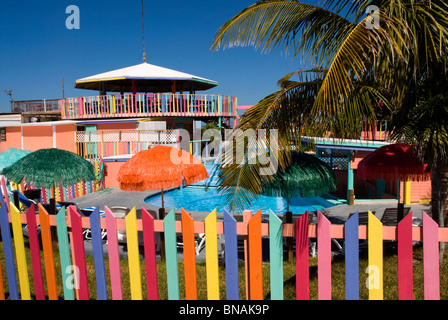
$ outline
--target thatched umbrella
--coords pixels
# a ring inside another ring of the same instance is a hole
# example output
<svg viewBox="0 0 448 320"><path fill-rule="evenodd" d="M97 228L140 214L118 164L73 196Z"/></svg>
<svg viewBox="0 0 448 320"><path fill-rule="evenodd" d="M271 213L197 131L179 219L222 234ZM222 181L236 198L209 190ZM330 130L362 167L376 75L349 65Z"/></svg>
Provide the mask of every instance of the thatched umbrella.
<svg viewBox="0 0 448 320"><path fill-rule="evenodd" d="M292 151L291 156L291 160L286 168L278 171L270 180L262 182L261 188L263 195L281 197L285 198L287 203L287 211L285 215L285 223L292 223L292 212L289 211L289 200L298 196L305 197L311 197L318 196L336 190L336 178L332 169L323 161L313 155L296 151ZM287 238L286 243L288 257L288 261L292 261L293 257L292 250L292 238Z"/></svg>
<svg viewBox="0 0 448 320"><path fill-rule="evenodd" d="M37 187L49 188L53 187L53 199L55 195L55 187L59 185L67 185L85 181L91 181L96 179L94 167L89 161L74 153L64 150L53 148L48 149L41 149L31 153L22 158L10 166L3 169L1 173L10 180L19 183L23 182L31 183Z"/></svg>
<svg viewBox="0 0 448 320"><path fill-rule="evenodd" d="M162 208L164 208L163 195L163 190L179 187L185 182L186 185L201 181L209 177L206 169L201 161L184 150L168 146L163 146L159 145L150 149L141 151L137 153L120 168L118 175L119 187L123 190L134 191L157 190L161 190L162 194Z"/></svg>
<svg viewBox="0 0 448 320"><path fill-rule="evenodd" d="M301 152L293 151L291 155L291 160L289 165L284 169L277 172L270 181L262 182L262 194L268 196L282 197L286 199L287 203L287 211L289 211L289 200L298 196L305 197L311 197L318 196L336 190L336 180L335 175L331 168L324 162L313 155Z"/></svg>
<svg viewBox="0 0 448 320"><path fill-rule="evenodd" d="M397 180L404 181L408 179L420 181L420 180L424 181L431 178L431 173L427 170L427 164L423 163L418 159L417 150L413 147L404 143L398 143L384 146L374 151L358 163L358 177L367 180L376 180L395 181Z"/></svg>
<svg viewBox="0 0 448 320"><path fill-rule="evenodd" d="M358 177L365 180L404 181L408 180L421 181L428 181L431 177L431 173L427 165L419 160L417 155L417 151L414 147L404 143L397 143L381 147L371 153L358 163ZM397 213L397 223L403 218L404 203L398 202Z"/></svg>
<svg viewBox="0 0 448 320"><path fill-rule="evenodd" d="M141 151L137 153L120 168L118 175L119 187L123 190L132 191L161 190L162 200L162 207L159 211L159 219L163 219L165 215L165 211L163 197L163 190L179 187L185 182L186 185L201 181L209 177L206 169L201 161L184 150L172 147L159 145L150 149ZM161 258L165 262L164 241L164 236L162 232L160 239L162 245Z"/></svg>

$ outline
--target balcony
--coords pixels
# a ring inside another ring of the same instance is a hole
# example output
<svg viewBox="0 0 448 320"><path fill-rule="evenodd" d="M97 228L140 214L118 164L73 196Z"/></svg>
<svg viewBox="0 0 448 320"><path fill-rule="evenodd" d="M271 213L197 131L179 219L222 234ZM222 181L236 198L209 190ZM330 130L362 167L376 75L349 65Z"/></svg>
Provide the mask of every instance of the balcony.
<svg viewBox="0 0 448 320"><path fill-rule="evenodd" d="M106 130L102 131L76 131L76 143L77 153L84 158L91 159L131 154L134 154L142 150L148 149L150 146L162 144L163 145L177 145L179 138L178 130Z"/></svg>
<svg viewBox="0 0 448 320"><path fill-rule="evenodd" d="M41 100L33 100L15 101L11 101L11 113L39 113L52 112L56 112L60 110L59 103L59 99L45 99Z"/></svg>
<svg viewBox="0 0 448 320"><path fill-rule="evenodd" d="M62 119L83 119L106 118L129 117L169 117L173 116L192 117L237 117L237 98L221 95L199 94L152 93L150 94L139 94L107 95L61 99L59 102Z"/></svg>

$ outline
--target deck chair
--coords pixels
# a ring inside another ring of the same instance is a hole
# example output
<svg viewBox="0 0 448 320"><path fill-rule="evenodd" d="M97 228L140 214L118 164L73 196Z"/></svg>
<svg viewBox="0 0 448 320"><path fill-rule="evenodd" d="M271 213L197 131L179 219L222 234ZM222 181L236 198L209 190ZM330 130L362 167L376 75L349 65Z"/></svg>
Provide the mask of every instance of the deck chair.
<svg viewBox="0 0 448 320"><path fill-rule="evenodd" d="M37 203L33 200L28 198L20 192L16 190L12 190L11 192L12 196L13 199L14 197L15 196L13 195L18 194L18 196L20 203L24 205L27 209L33 204L35 205L36 211L37 209Z"/></svg>
<svg viewBox="0 0 448 320"><path fill-rule="evenodd" d="M368 213L367 211L365 212L358 212L359 225L367 225L368 223ZM350 213L348 219L355 214L356 213ZM373 215L377 216L376 215L376 211L371 211Z"/></svg>
<svg viewBox="0 0 448 320"><path fill-rule="evenodd" d="M126 216L131 210L130 208L119 206L114 206L110 208L110 209L114 216L118 219L124 219ZM118 230L117 233L118 243L123 244L125 244L127 239L126 232L125 230ZM160 232L155 232L156 251L160 251L161 249L160 236ZM139 246L144 244L143 233L142 231L138 231L138 242ZM137 210L137 219L141 219L142 215L141 214L141 210ZM149 213L153 215L153 218L156 214L150 211L152 210L148 210Z"/></svg>
<svg viewBox="0 0 448 320"><path fill-rule="evenodd" d="M391 208L387 208L385 209L382 217L381 218L381 223L384 225L390 226L397 225L397 219L398 209L397 207L393 207ZM403 212L403 217L404 217L410 212L411 208L409 207L404 207Z"/></svg>
<svg viewBox="0 0 448 320"><path fill-rule="evenodd" d="M77 209L81 216L88 217L94 212L95 208L96 207L90 207L86 208L81 208L83 209L77 208ZM83 230L83 235L85 240L91 240L92 236L91 229L86 228L84 229ZM101 229L101 236L102 240L107 242L107 233L106 229ZM103 210L99 210L100 217L105 217L105 214Z"/></svg>

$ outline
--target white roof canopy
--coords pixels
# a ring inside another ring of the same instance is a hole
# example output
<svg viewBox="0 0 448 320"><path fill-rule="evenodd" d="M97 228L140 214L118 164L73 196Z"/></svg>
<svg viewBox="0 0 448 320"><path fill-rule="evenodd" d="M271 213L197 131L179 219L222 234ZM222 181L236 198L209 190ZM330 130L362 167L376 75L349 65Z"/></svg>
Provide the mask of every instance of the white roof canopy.
<svg viewBox="0 0 448 320"><path fill-rule="evenodd" d="M146 63L136 65L103 73L80 79L76 81L75 88L87 89L100 91L105 90L111 92L133 92L133 82L137 92L172 92L175 84L176 91L185 91L206 90L219 85L216 81L211 80L186 73Z"/></svg>

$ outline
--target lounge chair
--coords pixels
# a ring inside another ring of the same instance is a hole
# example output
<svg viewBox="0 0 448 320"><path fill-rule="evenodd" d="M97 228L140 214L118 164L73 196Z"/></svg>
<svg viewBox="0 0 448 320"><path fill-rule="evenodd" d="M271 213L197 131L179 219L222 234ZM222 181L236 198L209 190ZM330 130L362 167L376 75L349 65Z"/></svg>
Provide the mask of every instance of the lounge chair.
<svg viewBox="0 0 448 320"><path fill-rule="evenodd" d="M118 219L124 219L126 216L131 210L130 208L118 206L114 206L110 208L110 209L114 216ZM117 233L118 243L125 244L127 239L125 230L118 230ZM158 233L157 231L155 235L156 247L156 251L161 251L160 236L159 231ZM138 241L139 245L143 245L144 244L143 233L142 231L138 231ZM141 219L142 215L141 213L141 209L137 209L137 219ZM150 209L148 212L154 217L156 216L155 212L152 212Z"/></svg>
<svg viewBox="0 0 448 320"><path fill-rule="evenodd" d="M387 208L385 209L382 217L381 218L381 223L388 226L397 225L397 220L398 210L397 206L392 208ZM409 207L404 207L403 212L403 217L404 217L410 212L411 208Z"/></svg>

